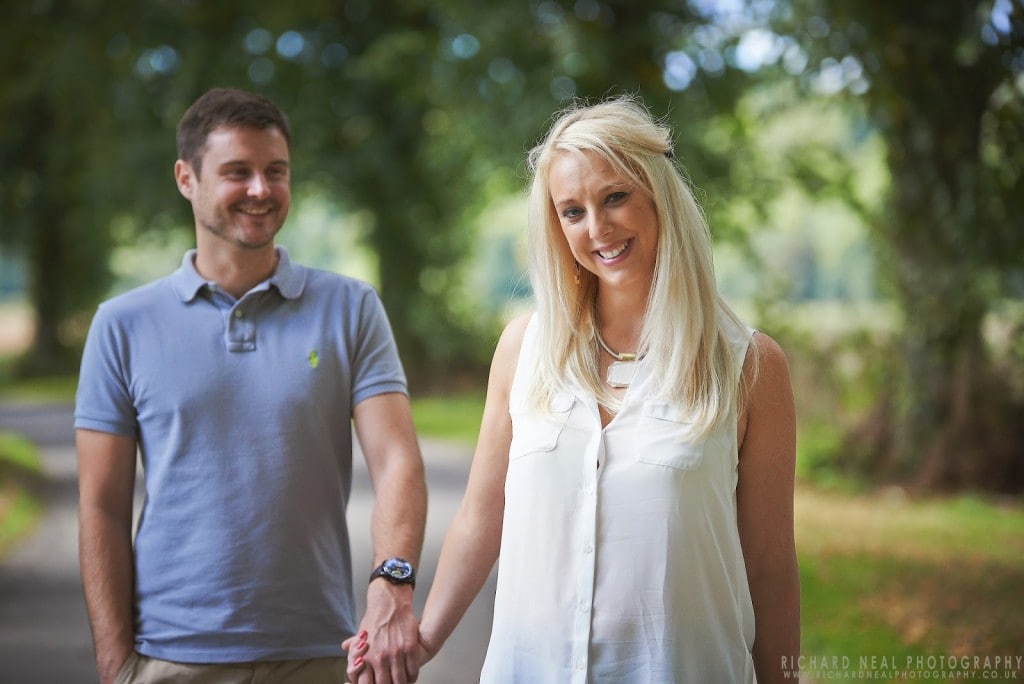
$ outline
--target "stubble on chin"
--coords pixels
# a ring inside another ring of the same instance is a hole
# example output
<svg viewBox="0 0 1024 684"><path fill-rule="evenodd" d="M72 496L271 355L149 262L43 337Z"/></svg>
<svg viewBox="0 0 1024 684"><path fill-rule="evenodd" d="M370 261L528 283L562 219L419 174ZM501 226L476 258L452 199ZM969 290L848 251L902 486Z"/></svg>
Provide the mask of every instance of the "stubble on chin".
<svg viewBox="0 0 1024 684"><path fill-rule="evenodd" d="M246 239L244 230L240 228L235 228L231 222L222 220L214 222L202 220L201 225L208 234L219 240L228 242L237 247L249 250L257 250L265 248L272 244L280 226L261 235L259 240Z"/></svg>

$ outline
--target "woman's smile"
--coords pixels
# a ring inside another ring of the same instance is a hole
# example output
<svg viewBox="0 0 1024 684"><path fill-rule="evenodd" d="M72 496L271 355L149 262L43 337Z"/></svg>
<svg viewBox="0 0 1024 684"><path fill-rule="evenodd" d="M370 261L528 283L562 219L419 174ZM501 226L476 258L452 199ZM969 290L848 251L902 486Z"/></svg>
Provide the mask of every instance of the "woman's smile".
<svg viewBox="0 0 1024 684"><path fill-rule="evenodd" d="M632 239L629 239L613 247L605 248L596 250L597 254L607 263L612 261L627 252L632 243Z"/></svg>

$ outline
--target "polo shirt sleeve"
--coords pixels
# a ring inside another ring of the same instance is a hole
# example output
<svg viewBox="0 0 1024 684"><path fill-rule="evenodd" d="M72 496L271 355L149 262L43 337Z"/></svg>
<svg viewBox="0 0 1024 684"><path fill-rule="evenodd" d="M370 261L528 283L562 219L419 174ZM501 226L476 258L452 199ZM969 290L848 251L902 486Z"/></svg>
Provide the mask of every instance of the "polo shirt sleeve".
<svg viewBox="0 0 1024 684"><path fill-rule="evenodd" d="M137 436L136 412L129 388L129 382L126 375L127 361L126 337L109 308L101 304L92 321L83 352L76 398L74 427L133 437Z"/></svg>
<svg viewBox="0 0 1024 684"><path fill-rule="evenodd" d="M406 377L399 358L391 327L382 303L375 290L368 288L363 296L359 310L358 338L353 346L355 352L352 365L352 407L375 395L392 392L408 394Z"/></svg>

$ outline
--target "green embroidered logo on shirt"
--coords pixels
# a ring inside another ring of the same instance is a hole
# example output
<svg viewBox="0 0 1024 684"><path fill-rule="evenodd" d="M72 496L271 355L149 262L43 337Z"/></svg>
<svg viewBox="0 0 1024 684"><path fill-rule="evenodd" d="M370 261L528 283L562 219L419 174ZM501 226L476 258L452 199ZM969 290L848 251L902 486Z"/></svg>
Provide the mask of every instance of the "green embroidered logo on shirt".
<svg viewBox="0 0 1024 684"><path fill-rule="evenodd" d="M311 350L308 355L307 359L309 364L311 368L317 368L319 362L319 358L316 350Z"/></svg>

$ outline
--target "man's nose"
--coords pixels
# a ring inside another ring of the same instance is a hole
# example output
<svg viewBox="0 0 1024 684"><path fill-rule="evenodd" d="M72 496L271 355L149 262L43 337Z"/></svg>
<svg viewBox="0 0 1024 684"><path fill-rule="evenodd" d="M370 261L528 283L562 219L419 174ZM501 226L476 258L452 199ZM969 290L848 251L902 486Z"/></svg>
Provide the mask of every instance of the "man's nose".
<svg viewBox="0 0 1024 684"><path fill-rule="evenodd" d="M254 198L261 199L267 197L269 194L269 185L264 175L259 173L255 173L250 180L248 188L248 195Z"/></svg>

